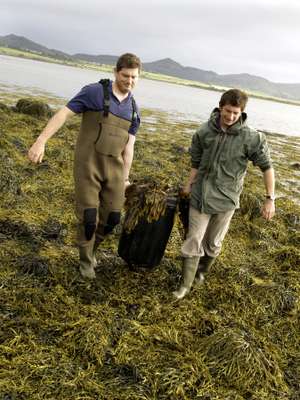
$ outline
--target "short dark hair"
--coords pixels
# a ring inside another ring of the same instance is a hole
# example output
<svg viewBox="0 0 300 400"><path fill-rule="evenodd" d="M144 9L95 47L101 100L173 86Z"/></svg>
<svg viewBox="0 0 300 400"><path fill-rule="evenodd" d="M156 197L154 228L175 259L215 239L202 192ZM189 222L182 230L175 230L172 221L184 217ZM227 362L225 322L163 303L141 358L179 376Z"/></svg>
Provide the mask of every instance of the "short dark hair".
<svg viewBox="0 0 300 400"><path fill-rule="evenodd" d="M123 68L138 68L138 69L140 73L141 67L141 62L139 58L135 55L131 53L126 53L122 55L121 55L117 61L116 66L116 71L118 72Z"/></svg>
<svg viewBox="0 0 300 400"><path fill-rule="evenodd" d="M243 112L245 108L248 100L248 97L246 93L238 89L231 89L227 91L221 96L221 98L219 103L219 107L221 108L227 104L228 104L235 107L240 107Z"/></svg>

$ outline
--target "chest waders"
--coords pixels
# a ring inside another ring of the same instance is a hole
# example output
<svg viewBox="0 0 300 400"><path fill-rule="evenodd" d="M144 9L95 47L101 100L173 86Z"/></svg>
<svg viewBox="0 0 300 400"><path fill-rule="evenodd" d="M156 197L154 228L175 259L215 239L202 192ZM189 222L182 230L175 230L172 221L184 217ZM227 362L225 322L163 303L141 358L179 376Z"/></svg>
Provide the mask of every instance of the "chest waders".
<svg viewBox="0 0 300 400"><path fill-rule="evenodd" d="M107 99L104 92L104 112L87 111L83 114L81 126L76 145L74 164L75 200L76 214L79 223L77 236L80 260L80 270L82 275L89 278L95 278L94 269L96 265L95 252L105 235L111 233L114 227L120 220L120 214L124 201L124 164L122 154L128 141L131 122L115 116L108 111Z"/></svg>

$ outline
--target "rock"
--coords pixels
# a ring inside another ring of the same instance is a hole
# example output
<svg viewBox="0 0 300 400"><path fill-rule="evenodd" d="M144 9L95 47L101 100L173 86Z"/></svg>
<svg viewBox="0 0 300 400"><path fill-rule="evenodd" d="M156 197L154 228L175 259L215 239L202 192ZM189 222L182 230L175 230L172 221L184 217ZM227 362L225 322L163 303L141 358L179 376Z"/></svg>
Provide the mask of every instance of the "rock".
<svg viewBox="0 0 300 400"><path fill-rule="evenodd" d="M296 170L300 170L300 162L296 162L292 164L291 163L291 168Z"/></svg>
<svg viewBox="0 0 300 400"><path fill-rule="evenodd" d="M16 110L21 113L27 114L36 117L50 117L53 113L49 105L40 101L34 100L28 98L24 98L19 100L16 105Z"/></svg>

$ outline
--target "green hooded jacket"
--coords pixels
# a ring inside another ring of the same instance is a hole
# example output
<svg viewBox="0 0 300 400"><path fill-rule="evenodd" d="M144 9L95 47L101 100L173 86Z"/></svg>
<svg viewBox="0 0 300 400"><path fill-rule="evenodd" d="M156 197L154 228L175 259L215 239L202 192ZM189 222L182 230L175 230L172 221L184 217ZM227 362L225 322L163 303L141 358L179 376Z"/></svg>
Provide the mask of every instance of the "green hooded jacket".
<svg viewBox="0 0 300 400"><path fill-rule="evenodd" d="M250 161L264 171L268 169L272 166L265 135L247 126L246 123L247 115L243 113L238 121L224 132L220 127L220 112L217 107L212 113L209 120L198 129L193 136L190 150L191 154L192 168L198 169L196 182L192 185L191 202L192 206L202 212L208 214L213 214L225 212L239 207L239 199L243 187L243 183L247 168L248 161Z"/></svg>

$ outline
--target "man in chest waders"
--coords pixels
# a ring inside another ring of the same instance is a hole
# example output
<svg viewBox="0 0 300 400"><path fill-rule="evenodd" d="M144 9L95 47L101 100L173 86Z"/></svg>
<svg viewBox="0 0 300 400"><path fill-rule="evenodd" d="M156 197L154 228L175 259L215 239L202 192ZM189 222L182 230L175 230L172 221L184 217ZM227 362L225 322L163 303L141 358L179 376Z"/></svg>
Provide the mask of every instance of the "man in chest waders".
<svg viewBox="0 0 300 400"><path fill-rule="evenodd" d="M75 151L74 167L75 197L76 215L78 219L78 241L80 264L80 271L83 277L95 279L95 268L97 264L95 253L99 245L107 234L111 233L113 229L120 221L120 212L124 202L125 189L129 184L129 174L133 158L135 137L140 124L140 116L131 92L137 82L141 67L140 58L130 53L126 53L118 59L114 72L115 77L114 81L104 80L83 87L80 92L52 117L38 138L29 150L28 157L33 163L40 163L43 159L46 143L63 125L74 114L82 113L82 120Z"/></svg>

